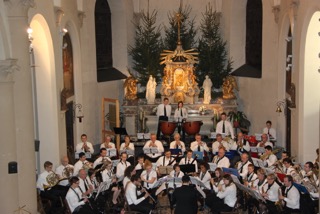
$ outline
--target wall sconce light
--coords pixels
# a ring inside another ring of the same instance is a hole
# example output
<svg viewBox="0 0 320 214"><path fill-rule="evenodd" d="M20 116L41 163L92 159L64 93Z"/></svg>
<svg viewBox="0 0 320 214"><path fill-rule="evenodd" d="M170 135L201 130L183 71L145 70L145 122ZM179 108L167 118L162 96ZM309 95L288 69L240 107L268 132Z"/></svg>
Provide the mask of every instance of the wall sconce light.
<svg viewBox="0 0 320 214"><path fill-rule="evenodd" d="M286 111L287 101L285 100L281 101L278 101L276 105L277 105L276 112L280 114L282 111L282 107L283 109L285 117L286 115Z"/></svg>
<svg viewBox="0 0 320 214"><path fill-rule="evenodd" d="M29 45L29 52L30 54L33 50L33 43L32 45L33 39L33 35L32 37L33 29L30 27L28 27L27 31L28 35Z"/></svg>
<svg viewBox="0 0 320 214"><path fill-rule="evenodd" d="M84 118L84 116L82 110L82 105L80 104L74 104L73 112L74 122L76 117L77 118L78 118L80 124L82 122L82 118Z"/></svg>
<svg viewBox="0 0 320 214"><path fill-rule="evenodd" d="M290 62L291 58L292 60L292 55L288 55L286 61L289 62Z"/></svg>
<svg viewBox="0 0 320 214"><path fill-rule="evenodd" d="M288 37L284 39L288 42L291 42L292 41L292 37Z"/></svg>
<svg viewBox="0 0 320 214"><path fill-rule="evenodd" d="M68 34L68 30L66 28L62 28L60 31L60 33L63 37L67 32Z"/></svg>
<svg viewBox="0 0 320 214"><path fill-rule="evenodd" d="M292 64L288 64L286 68L286 71L290 71L292 68Z"/></svg>

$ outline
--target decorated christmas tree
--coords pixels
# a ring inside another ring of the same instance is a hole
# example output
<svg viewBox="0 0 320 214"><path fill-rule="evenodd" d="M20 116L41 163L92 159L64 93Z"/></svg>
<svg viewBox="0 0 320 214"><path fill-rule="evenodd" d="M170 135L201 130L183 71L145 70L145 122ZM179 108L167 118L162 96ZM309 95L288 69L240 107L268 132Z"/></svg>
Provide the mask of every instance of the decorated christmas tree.
<svg viewBox="0 0 320 214"><path fill-rule="evenodd" d="M140 23L136 24L135 23L136 29L135 41L134 46L129 46L129 53L133 60L133 68L138 74L137 78L141 86L146 86L150 75L156 78L158 83L161 77L162 73L162 68L159 63L160 54L163 49L160 32L160 27L155 27L157 12L153 11L150 15L149 11L146 13L142 12L141 15Z"/></svg>
<svg viewBox="0 0 320 214"><path fill-rule="evenodd" d="M190 20L190 15L191 9L190 5L183 8L180 5L178 12L175 12L169 13L168 17L169 21L169 27L166 27L165 30L164 46L166 50L175 50L177 46L178 36L178 30L176 21L176 17L177 13L182 15L181 21L180 32L180 39L184 50L188 50L194 48L196 44L195 38L196 34L195 24L194 22L194 18Z"/></svg>
<svg viewBox="0 0 320 214"><path fill-rule="evenodd" d="M200 85L204 80L206 75L208 75L212 81L214 88L220 88L223 83L223 79L231 72L232 68L232 62L228 59L228 55L226 49L226 42L222 40L220 33L220 14L213 10L210 4L206 7L206 10L201 21L200 27L201 35L198 46L199 56L199 64L197 68L197 79Z"/></svg>

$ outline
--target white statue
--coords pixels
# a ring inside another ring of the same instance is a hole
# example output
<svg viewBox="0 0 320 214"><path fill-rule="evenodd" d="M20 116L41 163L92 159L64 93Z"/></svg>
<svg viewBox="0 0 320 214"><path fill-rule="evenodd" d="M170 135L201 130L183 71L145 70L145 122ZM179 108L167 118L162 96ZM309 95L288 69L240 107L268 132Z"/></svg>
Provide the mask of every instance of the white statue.
<svg viewBox="0 0 320 214"><path fill-rule="evenodd" d="M207 74L205 77L205 80L204 80L202 88L204 89L204 97L203 104L209 104L211 100L211 94L212 82Z"/></svg>
<svg viewBox="0 0 320 214"><path fill-rule="evenodd" d="M155 78L152 77L152 75L150 75L149 80L146 87L146 94L147 104L154 104L155 102L156 90L156 86L157 84Z"/></svg>

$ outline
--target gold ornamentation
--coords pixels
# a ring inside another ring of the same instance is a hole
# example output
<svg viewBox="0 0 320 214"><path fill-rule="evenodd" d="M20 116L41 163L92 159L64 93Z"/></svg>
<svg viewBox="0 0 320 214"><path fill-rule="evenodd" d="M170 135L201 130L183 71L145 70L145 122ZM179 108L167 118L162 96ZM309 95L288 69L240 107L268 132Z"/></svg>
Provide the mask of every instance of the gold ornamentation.
<svg viewBox="0 0 320 214"><path fill-rule="evenodd" d="M134 77L130 75L125 81L124 83L125 95L125 99L129 100L133 100L137 99L137 81Z"/></svg>
<svg viewBox="0 0 320 214"><path fill-rule="evenodd" d="M237 85L235 77L234 77L230 75L225 78L224 77L223 87L222 85L223 89L223 99L235 99L236 97L234 91L234 89L239 90Z"/></svg>

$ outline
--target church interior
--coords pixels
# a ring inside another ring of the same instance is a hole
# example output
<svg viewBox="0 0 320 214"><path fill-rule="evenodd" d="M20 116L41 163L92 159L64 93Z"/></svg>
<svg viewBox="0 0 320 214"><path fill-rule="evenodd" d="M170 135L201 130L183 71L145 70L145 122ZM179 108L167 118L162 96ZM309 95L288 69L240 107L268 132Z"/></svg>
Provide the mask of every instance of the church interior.
<svg viewBox="0 0 320 214"><path fill-rule="evenodd" d="M75 150L84 133L95 149L94 155L99 155L100 144L104 142L106 134L111 135L118 151L123 135L129 135L142 152L146 134L156 133L158 124L157 106L167 97L172 108L172 118L179 101L183 101L191 119L202 122L198 131L189 135L200 133L206 142L210 142L222 112L239 112L250 124L245 127L234 127L235 135L241 131L250 136L258 137L269 120L277 134L274 145L289 153L297 163L320 162L316 152L320 145L320 1L314 0L47 0L0 0L0 117L3 122L0 131L2 137L0 155L0 179L2 186L0 205L0 213L38 213L37 178L44 171L43 164L49 160L56 169L61 163L61 157L68 156L71 164L76 163ZM210 73L204 62L211 60L210 56L206 58L204 54L209 52L207 46L201 48L200 43L206 40L204 31L209 29L211 24L205 25L208 9L214 12L216 26L219 32L220 41L224 50L220 77ZM145 49L153 49L147 59L139 59L139 37L143 37L140 26L146 26L146 19L150 21L158 40ZM162 138L163 142L174 139L175 126L168 139ZM149 75L154 75L153 86L149 85ZM154 67L142 68L140 63L148 63ZM115 133L114 127L126 129L120 129L121 135ZM227 81L231 82L231 89L227 93ZM177 33L178 37L170 34L170 29ZM234 120L239 114L231 114ZM192 141L187 137L185 144ZM172 47L168 45L173 37ZM155 19L149 19L153 14Z"/></svg>

